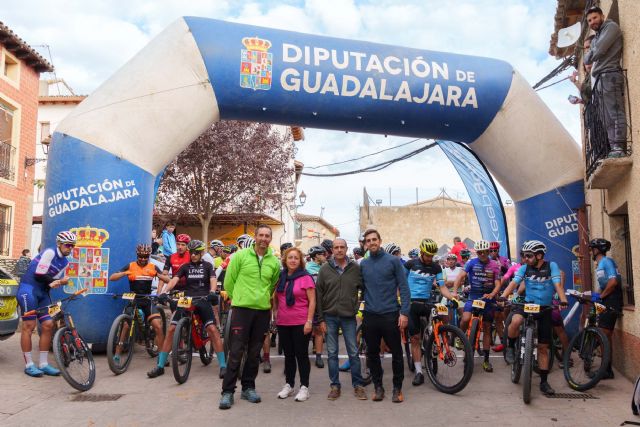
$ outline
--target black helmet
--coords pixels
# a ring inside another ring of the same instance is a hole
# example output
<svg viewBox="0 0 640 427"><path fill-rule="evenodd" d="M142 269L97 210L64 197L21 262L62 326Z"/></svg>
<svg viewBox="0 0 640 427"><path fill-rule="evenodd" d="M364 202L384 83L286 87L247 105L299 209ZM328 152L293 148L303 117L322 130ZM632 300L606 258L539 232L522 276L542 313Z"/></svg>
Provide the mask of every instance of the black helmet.
<svg viewBox="0 0 640 427"><path fill-rule="evenodd" d="M353 255L364 256L363 250L359 247L357 247L353 249Z"/></svg>
<svg viewBox="0 0 640 427"><path fill-rule="evenodd" d="M607 253L611 248L611 242L605 239L601 238L593 238L589 243L589 247L598 249L603 255Z"/></svg>
<svg viewBox="0 0 640 427"><path fill-rule="evenodd" d="M316 255L321 254L325 254L326 252L325 248L321 246L314 246L310 248L308 254L312 259L315 258Z"/></svg>
<svg viewBox="0 0 640 427"><path fill-rule="evenodd" d="M330 239L326 239L322 241L321 245L325 250L325 251L329 253L332 252L333 246L333 244L331 240Z"/></svg>
<svg viewBox="0 0 640 427"><path fill-rule="evenodd" d="M188 243L187 248L188 249L190 253L198 253L203 252L206 248L206 247L205 243L199 240L193 239L195 240L192 240Z"/></svg>
<svg viewBox="0 0 640 427"><path fill-rule="evenodd" d="M288 242L284 243L280 246L280 252L283 253L288 249L293 247L293 244Z"/></svg>

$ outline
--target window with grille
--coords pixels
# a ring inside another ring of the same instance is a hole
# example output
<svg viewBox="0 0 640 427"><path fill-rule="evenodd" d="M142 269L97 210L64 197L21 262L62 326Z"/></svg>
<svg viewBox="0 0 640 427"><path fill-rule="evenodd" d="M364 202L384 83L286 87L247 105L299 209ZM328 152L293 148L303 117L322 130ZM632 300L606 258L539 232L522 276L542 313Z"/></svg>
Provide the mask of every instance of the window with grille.
<svg viewBox="0 0 640 427"><path fill-rule="evenodd" d="M11 229L11 211L12 207L0 204L0 256L9 256L10 245Z"/></svg>
<svg viewBox="0 0 640 427"><path fill-rule="evenodd" d="M13 180L15 175L15 165L16 149L13 142L14 109L5 104L0 101L0 178L8 180Z"/></svg>

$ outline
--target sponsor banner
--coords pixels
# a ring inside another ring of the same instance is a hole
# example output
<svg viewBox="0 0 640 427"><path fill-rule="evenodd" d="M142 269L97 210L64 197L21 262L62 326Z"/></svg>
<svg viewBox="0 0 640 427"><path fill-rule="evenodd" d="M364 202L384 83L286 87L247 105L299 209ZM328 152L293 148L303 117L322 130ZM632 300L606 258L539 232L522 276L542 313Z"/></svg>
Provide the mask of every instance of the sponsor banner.
<svg viewBox="0 0 640 427"><path fill-rule="evenodd" d="M576 210L584 205L584 189L582 181L578 181L516 203L517 237L519 248L525 240L539 240L545 243L548 249L545 259L556 262L565 274L564 289L581 289L583 285L582 280L576 269L578 259L579 231L578 219ZM570 333L577 330L577 318L569 326ZM567 314L566 309L563 314Z"/></svg>
<svg viewBox="0 0 640 427"><path fill-rule="evenodd" d="M320 128L423 137L429 136L471 143L481 135L491 122L504 101L511 84L513 69L508 63L498 60L311 35L187 16L186 21L202 55L216 98L222 119L234 119L299 125Z"/></svg>
<svg viewBox="0 0 640 427"><path fill-rule="evenodd" d="M66 272L70 279L69 285L51 291L52 299L61 298L81 288L89 288L88 294L99 294L128 291L129 286L126 279L109 283L109 274L135 259L135 248L138 243L150 241L155 177L138 167L116 156L70 136L55 133L50 151L43 220L43 247L55 246L55 235L62 230L71 230L77 234L78 241L69 258L70 262ZM89 343L105 343L111 323L122 308L122 301L95 295L72 302L69 306L80 332Z"/></svg>
<svg viewBox="0 0 640 427"><path fill-rule="evenodd" d="M483 239L490 241L497 241L501 243L500 250L500 255L509 258L510 252L506 219L498 191L492 178L482 163L472 151L462 144L449 141L437 141L439 146L447 156L454 166L462 180L469 195L476 214Z"/></svg>

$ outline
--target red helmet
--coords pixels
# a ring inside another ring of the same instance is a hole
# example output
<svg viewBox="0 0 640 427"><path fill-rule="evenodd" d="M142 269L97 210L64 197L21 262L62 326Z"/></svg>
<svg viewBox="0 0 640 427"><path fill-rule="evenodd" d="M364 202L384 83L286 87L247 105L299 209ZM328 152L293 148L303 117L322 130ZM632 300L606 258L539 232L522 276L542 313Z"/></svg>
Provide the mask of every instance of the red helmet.
<svg viewBox="0 0 640 427"><path fill-rule="evenodd" d="M186 234L179 234L176 239L177 242L182 243L188 244L191 240L190 236Z"/></svg>
<svg viewBox="0 0 640 427"><path fill-rule="evenodd" d="M489 243L491 244L490 245L489 249L492 250L496 250L496 251L500 249L500 243L497 241L493 241Z"/></svg>

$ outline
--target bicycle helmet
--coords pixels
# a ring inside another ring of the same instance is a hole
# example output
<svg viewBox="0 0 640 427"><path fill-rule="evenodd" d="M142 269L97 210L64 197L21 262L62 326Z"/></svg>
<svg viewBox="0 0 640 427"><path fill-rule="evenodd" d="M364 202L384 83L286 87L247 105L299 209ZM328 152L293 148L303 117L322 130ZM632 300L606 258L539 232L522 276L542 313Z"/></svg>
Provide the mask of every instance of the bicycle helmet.
<svg viewBox="0 0 640 427"><path fill-rule="evenodd" d="M203 252L206 248L206 247L205 243L200 240L194 240L196 239L192 240L188 243L187 248L188 249L190 253L196 253Z"/></svg>
<svg viewBox="0 0 640 427"><path fill-rule="evenodd" d="M229 248L231 252L229 253L234 253L238 251L238 246L235 244L231 244L227 247Z"/></svg>
<svg viewBox="0 0 640 427"><path fill-rule="evenodd" d="M353 255L358 255L362 257L363 256L364 256L363 250L359 247L357 247L353 249Z"/></svg>
<svg viewBox="0 0 640 427"><path fill-rule="evenodd" d="M589 247L598 249L602 254L606 254L611 248L611 242L605 239L601 238L593 238L589 243Z"/></svg>
<svg viewBox="0 0 640 427"><path fill-rule="evenodd" d="M436 242L433 240L428 238L424 238L420 244L420 252L425 254L428 255L432 256L436 254L438 250L438 246Z"/></svg>
<svg viewBox="0 0 640 427"><path fill-rule="evenodd" d="M229 246L224 246L220 249L225 253L228 254L232 253L232 248Z"/></svg>
<svg viewBox="0 0 640 427"><path fill-rule="evenodd" d="M395 243L392 242L385 245L383 249L386 252L393 255L394 254L398 252L401 252L401 248Z"/></svg>
<svg viewBox="0 0 640 427"><path fill-rule="evenodd" d="M148 256L150 255L152 250L151 245L147 244L141 244L143 243L136 245L136 254L139 256L144 255Z"/></svg>
<svg viewBox="0 0 640 427"><path fill-rule="evenodd" d="M542 242L537 240L530 240L524 242L522 248L521 247L522 252L527 252L540 253L545 254L547 250L547 249L546 245Z"/></svg>
<svg viewBox="0 0 640 427"><path fill-rule="evenodd" d="M322 241L321 245L325 250L328 253L332 252L333 246L332 240L326 239Z"/></svg>
<svg viewBox="0 0 640 427"><path fill-rule="evenodd" d="M191 240L190 236L187 234L179 234L176 238L176 242L179 243L183 243L188 244Z"/></svg>
<svg viewBox="0 0 640 427"><path fill-rule="evenodd" d="M75 245L77 241L77 238L75 233L68 231L62 231L57 234L56 238L56 242L59 244L71 244Z"/></svg>
<svg viewBox="0 0 640 427"><path fill-rule="evenodd" d="M313 259L319 254L325 254L326 252L325 248L321 246L314 246L310 248L308 252L308 255Z"/></svg>
<svg viewBox="0 0 640 427"><path fill-rule="evenodd" d="M419 255L419 249L415 248L409 251L408 256L411 258L417 258Z"/></svg>
<svg viewBox="0 0 640 427"><path fill-rule="evenodd" d="M435 263L439 263L441 258L440 256L436 255L434 255L432 261Z"/></svg>
<svg viewBox="0 0 640 427"><path fill-rule="evenodd" d="M240 248L243 249L247 248L252 245L255 241L250 235L246 234L241 234L237 239L237 243Z"/></svg>
<svg viewBox="0 0 640 427"><path fill-rule="evenodd" d="M491 241L490 244L489 249L492 251L499 251L500 247L500 243L497 241Z"/></svg>
<svg viewBox="0 0 640 427"><path fill-rule="evenodd" d="M453 254L454 253L449 253L446 257L447 260L452 259L457 261L457 255Z"/></svg>
<svg viewBox="0 0 640 427"><path fill-rule="evenodd" d="M481 251L488 251L490 248L490 244L488 241L484 240L477 240L479 241L475 242L474 248L476 252Z"/></svg>
<svg viewBox="0 0 640 427"><path fill-rule="evenodd" d="M288 242L284 243L280 246L280 252L283 253L288 249L293 247L293 244Z"/></svg>
<svg viewBox="0 0 640 427"><path fill-rule="evenodd" d="M469 258L471 255L471 251L468 249L462 249L460 252L460 256L463 258Z"/></svg>
<svg viewBox="0 0 640 427"><path fill-rule="evenodd" d="M219 240L212 240L210 243L209 247L212 248L220 248L224 246L223 242Z"/></svg>

